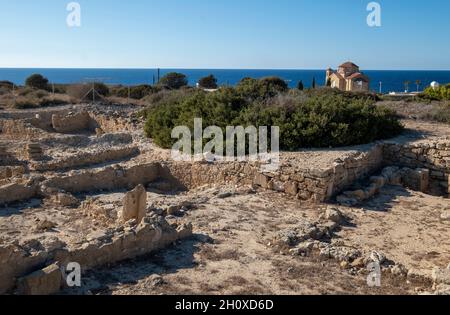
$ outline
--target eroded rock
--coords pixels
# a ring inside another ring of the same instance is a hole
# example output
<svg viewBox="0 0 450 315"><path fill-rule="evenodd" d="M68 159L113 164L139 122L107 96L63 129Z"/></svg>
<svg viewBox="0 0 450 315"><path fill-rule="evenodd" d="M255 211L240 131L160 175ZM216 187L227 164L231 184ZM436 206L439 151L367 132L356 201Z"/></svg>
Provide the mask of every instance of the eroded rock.
<svg viewBox="0 0 450 315"><path fill-rule="evenodd" d="M21 295L49 295L57 293L60 290L62 282L62 274L58 265L56 263L45 268L35 272L18 280L18 293Z"/></svg>
<svg viewBox="0 0 450 315"><path fill-rule="evenodd" d="M138 185L135 189L131 191L126 194L123 200L123 208L120 214L120 219L123 223L132 219L136 219L138 224L142 221L146 214L147 202L147 193L143 185Z"/></svg>

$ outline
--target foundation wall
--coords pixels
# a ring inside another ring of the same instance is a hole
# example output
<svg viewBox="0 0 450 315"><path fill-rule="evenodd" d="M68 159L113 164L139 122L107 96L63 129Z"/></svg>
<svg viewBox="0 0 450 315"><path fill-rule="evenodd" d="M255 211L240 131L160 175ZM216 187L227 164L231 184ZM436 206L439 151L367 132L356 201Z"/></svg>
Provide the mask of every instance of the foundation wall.
<svg viewBox="0 0 450 315"><path fill-rule="evenodd" d="M26 200L37 196L38 186L34 184L30 185L14 183L12 183L0 187L0 204L4 204L13 202L21 200Z"/></svg>
<svg viewBox="0 0 450 315"><path fill-rule="evenodd" d="M450 140L441 140L441 141L417 143L412 144L400 145L393 143L387 143L384 147L384 160L385 164L411 168L414 169L428 169L430 181L434 182L443 193L449 193L450 159Z"/></svg>
<svg viewBox="0 0 450 315"><path fill-rule="evenodd" d="M102 163L108 161L116 161L128 157L135 156L139 154L139 150L137 147L127 146L129 147L117 148L113 148L106 150L101 150L89 152L82 153L59 160L55 160L47 162L41 162L31 163L30 168L32 170L40 172L61 170L97 164Z"/></svg>
<svg viewBox="0 0 450 315"><path fill-rule="evenodd" d="M88 112L83 111L78 113L67 115L54 114L52 117L52 125L54 130L59 133L70 133L89 129L90 125L90 121L91 119Z"/></svg>
<svg viewBox="0 0 450 315"><path fill-rule="evenodd" d="M243 163L169 163L164 168L166 176L175 178L188 189L205 185L217 184L256 185L266 189L283 192L296 197L301 200L311 200L319 202L326 201L350 185L356 180L367 176L381 168L383 164L383 154L382 145L378 144L371 147L367 151L355 153L323 170L307 169L300 169L289 166L282 166L277 173L261 173L259 164Z"/></svg>
<svg viewBox="0 0 450 315"><path fill-rule="evenodd" d="M108 167L100 170L83 172L76 174L65 176L52 178L42 183L44 187L55 188L72 193L78 193L105 190L110 190L126 188L131 189L140 184L146 185L158 179L160 175L160 171L161 167L159 163L152 163L148 164L138 165L126 169L119 167Z"/></svg>
<svg viewBox="0 0 450 315"><path fill-rule="evenodd" d="M0 287L0 294L10 293L15 288L18 278L26 276L49 265L56 263L65 267L68 263L73 262L79 263L84 271L107 264L113 263L151 253L167 246L178 240L192 236L192 226L188 226L184 225L176 227L172 227L163 219L145 218L143 222L138 226L134 228L117 231L109 235L103 236L89 242L78 248L71 249L67 248L65 244L60 244L59 248L50 250L44 250L40 252L31 254L23 247L16 245L0 245Z"/></svg>

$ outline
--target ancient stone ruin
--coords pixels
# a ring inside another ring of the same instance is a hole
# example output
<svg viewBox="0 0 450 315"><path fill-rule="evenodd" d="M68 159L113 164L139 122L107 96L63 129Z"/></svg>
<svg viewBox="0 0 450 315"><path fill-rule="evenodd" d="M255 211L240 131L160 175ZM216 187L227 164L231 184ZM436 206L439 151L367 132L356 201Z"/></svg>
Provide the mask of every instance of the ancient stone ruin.
<svg viewBox="0 0 450 315"><path fill-rule="evenodd" d="M170 196L207 186L247 188L250 195L258 190L273 192L292 202L315 205L331 203L355 207L377 196L387 186L400 186L430 195L448 198L450 191L450 139L445 138L381 141L376 143L340 150L282 153L280 171L272 173L261 172L261 163L237 162L176 162L171 160L169 152L156 147L142 135L142 131L133 118L135 110L103 106L91 108L72 106L33 111L0 112L0 223L4 232L0 232L0 293L52 294L64 287L63 267L72 262L82 265L83 272L157 251L192 235L192 226L189 222L169 221L195 207L188 200L178 204L167 204L156 206L149 192ZM326 257L341 257L342 252L324 244L313 244L339 229L344 219L338 208L332 207L326 210L318 222L305 222L277 237L274 242L291 246L291 253L303 254L317 247ZM356 265L361 254L346 252L347 263ZM215 198L226 199L234 193L217 193Z"/></svg>

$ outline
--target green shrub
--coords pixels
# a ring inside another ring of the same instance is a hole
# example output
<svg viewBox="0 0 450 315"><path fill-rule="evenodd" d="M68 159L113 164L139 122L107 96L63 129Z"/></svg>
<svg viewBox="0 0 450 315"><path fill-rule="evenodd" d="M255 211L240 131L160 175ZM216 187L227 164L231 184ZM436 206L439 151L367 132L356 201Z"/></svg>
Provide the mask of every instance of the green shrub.
<svg viewBox="0 0 450 315"><path fill-rule="evenodd" d="M186 76L184 74L173 72L171 72L162 77L160 81L159 80L159 85L168 87L170 89L179 89L183 87L188 85L188 81Z"/></svg>
<svg viewBox="0 0 450 315"><path fill-rule="evenodd" d="M170 148L175 141L171 136L172 129L177 126L187 126L193 129L194 118L203 118L203 127L216 125L225 131L226 126L279 126L281 132L280 145L283 150L295 150L305 147L333 147L354 145L366 143L395 136L402 132L403 128L394 112L386 108L375 106L374 101L369 98L331 92L310 96L300 91L287 94L279 94L275 97L261 99L261 94L254 100L245 97L241 88L222 88L214 93L209 93L198 91L183 98L176 98L169 101L167 97L156 106L148 108L146 112L147 120L145 127L145 135L154 139L155 143L165 148ZM256 85L252 78L245 82L246 87Z"/></svg>
<svg viewBox="0 0 450 315"><path fill-rule="evenodd" d="M201 88L210 89L217 89L218 85L217 84L217 79L212 75L210 75L206 77L200 79L198 83Z"/></svg>
<svg viewBox="0 0 450 315"><path fill-rule="evenodd" d="M128 98L129 97L133 99L139 100L149 95L153 94L155 90L152 86L148 85L137 85L139 86L124 87L120 87L115 91L111 94L117 95L116 96L124 98Z"/></svg>
<svg viewBox="0 0 450 315"><path fill-rule="evenodd" d="M39 100L32 98L28 97L18 96L8 102L8 107L10 107L18 109L30 109L37 108L41 105L39 105Z"/></svg>
<svg viewBox="0 0 450 315"><path fill-rule="evenodd" d="M236 87L237 92L241 94L242 96L250 99L251 100L260 100L269 98L277 95L281 93L287 92L288 86L285 81L279 78L275 77L269 77L261 79L245 78L240 81Z"/></svg>
<svg viewBox="0 0 450 315"><path fill-rule="evenodd" d="M0 88L3 88L7 90L12 90L14 85L14 83L13 82L2 80L4 81L0 81Z"/></svg>
<svg viewBox="0 0 450 315"><path fill-rule="evenodd" d="M441 86L438 88L434 89L431 87L427 88L421 96L432 100L450 100L450 84L446 84L448 85Z"/></svg>
<svg viewBox="0 0 450 315"><path fill-rule="evenodd" d="M429 112L425 114L422 118L443 123L447 123L450 124L450 103L448 102L441 102L438 104L433 105L433 109Z"/></svg>
<svg viewBox="0 0 450 315"><path fill-rule="evenodd" d="M26 79L25 85L28 87L30 87L36 89L47 90L49 89L48 82L49 82L47 78L44 77L40 74L34 74L32 75Z"/></svg>

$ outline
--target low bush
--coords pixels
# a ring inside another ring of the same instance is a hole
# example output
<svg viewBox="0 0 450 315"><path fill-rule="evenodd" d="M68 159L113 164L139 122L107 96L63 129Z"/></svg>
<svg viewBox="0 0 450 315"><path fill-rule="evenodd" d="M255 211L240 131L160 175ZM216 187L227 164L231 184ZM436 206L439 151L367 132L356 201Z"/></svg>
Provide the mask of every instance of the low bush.
<svg viewBox="0 0 450 315"><path fill-rule="evenodd" d="M45 90L49 89L49 87L48 83L49 83L48 79L43 76L40 74L33 74L27 78L25 84L26 86L31 88Z"/></svg>
<svg viewBox="0 0 450 315"><path fill-rule="evenodd" d="M149 95L153 94L156 90L156 89L149 85L140 85L136 86L128 87L122 86L113 91L112 94L118 97L124 98L128 98L129 97L133 99L139 100Z"/></svg>
<svg viewBox="0 0 450 315"><path fill-rule="evenodd" d="M240 87L234 88L222 88L213 93L199 91L180 97L170 98L166 96L155 106L147 108L146 112L147 120L145 127L145 134L153 139L155 143L165 148L170 148L176 140L170 138L172 129L177 126L189 126L192 131L194 118L202 118L204 127L214 125L220 127L225 131L226 126L279 126L281 131L280 145L283 150L295 150L306 147L334 147L354 145L366 143L395 136L402 132L403 128L395 112L386 108L374 105L374 101L370 97L338 93L330 90L310 95L299 91L280 94L270 97L271 93L277 91L269 84L267 88L250 79L246 79ZM250 97L244 94L243 89L255 94ZM261 90L257 88L263 86Z"/></svg>
<svg viewBox="0 0 450 315"><path fill-rule="evenodd" d="M247 98L251 101L256 100L260 100L268 98L273 97L281 93L287 92L288 86L285 81L279 78L275 77L269 77L258 80L259 79L245 78L240 81L236 87L236 91L242 96Z"/></svg>
<svg viewBox="0 0 450 315"><path fill-rule="evenodd" d="M29 97L21 96L17 96L19 97L12 98L7 101L7 107L19 109L31 109L40 107L40 104L38 99Z"/></svg>
<svg viewBox="0 0 450 315"><path fill-rule="evenodd" d="M198 83L199 85L199 87L206 89L216 89L218 88L217 79L213 76L215 75L209 75L209 76L201 78Z"/></svg>
<svg viewBox="0 0 450 315"><path fill-rule="evenodd" d="M183 87L188 85L188 81L187 77L183 74L174 72L172 72L165 75L165 76L161 78L158 84L161 86L169 87L167 88L171 89L179 89Z"/></svg>
<svg viewBox="0 0 450 315"><path fill-rule="evenodd" d="M425 90L421 96L421 97L426 98L433 100L450 100L450 84L446 84L448 85L441 86L438 88L434 88L430 87Z"/></svg>
<svg viewBox="0 0 450 315"><path fill-rule="evenodd" d="M450 124L450 102L440 102L439 104L435 104L433 105L433 109L429 112L423 115L421 118L430 120L443 123L447 123Z"/></svg>

